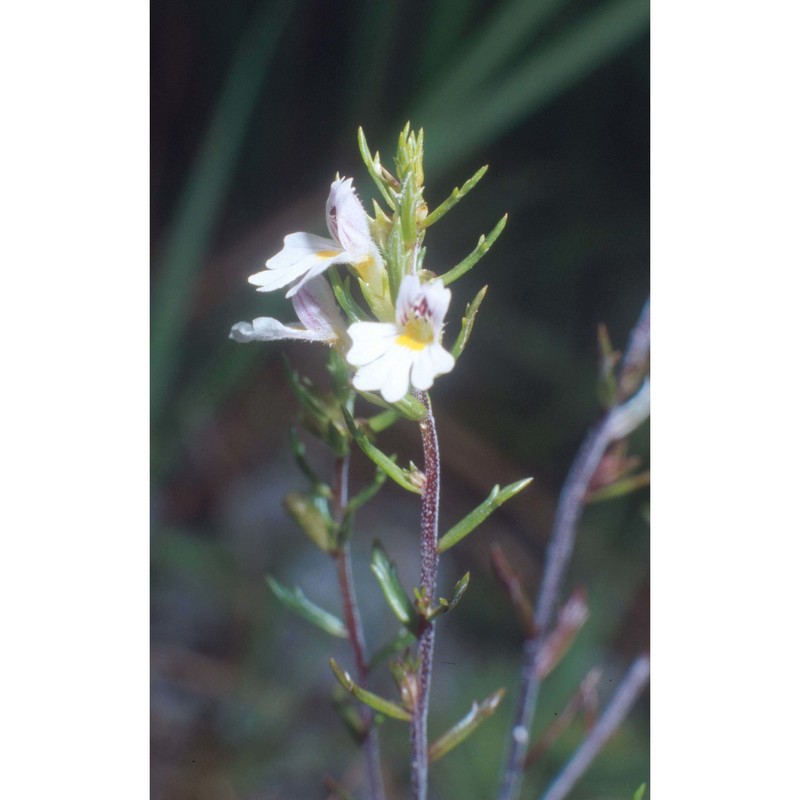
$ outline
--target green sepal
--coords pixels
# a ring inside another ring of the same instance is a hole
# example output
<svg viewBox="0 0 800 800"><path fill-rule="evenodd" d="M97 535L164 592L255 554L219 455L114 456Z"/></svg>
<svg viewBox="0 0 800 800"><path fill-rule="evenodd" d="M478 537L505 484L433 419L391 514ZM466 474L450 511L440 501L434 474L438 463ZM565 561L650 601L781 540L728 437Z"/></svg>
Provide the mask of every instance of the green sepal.
<svg viewBox="0 0 800 800"><path fill-rule="evenodd" d="M423 227L428 228L440 219L471 191L489 169L487 164L478 170L473 176L460 187L454 188L450 196L427 216L423 223Z"/></svg>
<svg viewBox="0 0 800 800"><path fill-rule="evenodd" d="M376 541L373 546L372 557L370 568L377 579L386 600L392 611L406 628L413 633L418 629L418 616L404 588L397 575L396 565L389 559L380 542Z"/></svg>
<svg viewBox="0 0 800 800"><path fill-rule="evenodd" d="M475 249L465 259L441 276L444 285L448 285L468 272L488 251L502 232L507 223L508 215L505 214L488 236L481 235Z"/></svg>
<svg viewBox="0 0 800 800"><path fill-rule="evenodd" d="M501 688L494 692L481 703L474 703L466 716L430 745L428 753L430 762L438 760L451 751L469 737L480 725L484 721L494 713L504 697L505 689Z"/></svg>
<svg viewBox="0 0 800 800"><path fill-rule="evenodd" d="M341 354L334 349L328 350L327 369L331 377L334 391L334 395L339 404L346 404L352 395L352 390L350 384L350 373L347 363Z"/></svg>
<svg viewBox="0 0 800 800"><path fill-rule="evenodd" d="M332 657L329 662L332 671L343 687L357 699L377 712L386 716L406 722L411 721L411 714L399 705L364 689L356 684L347 672L342 670Z"/></svg>
<svg viewBox="0 0 800 800"><path fill-rule="evenodd" d="M409 647L416 641L416 637L408 629L403 628L396 637L378 650L372 657L369 662L369 670L373 669L395 654Z"/></svg>
<svg viewBox="0 0 800 800"><path fill-rule="evenodd" d="M343 622L336 616L318 606L308 599L299 587L295 587L293 590L283 585L271 576L267 576L266 581L277 598L288 608L329 634L341 638L348 638L348 632Z"/></svg>
<svg viewBox="0 0 800 800"><path fill-rule="evenodd" d="M369 173L387 204L393 211L396 207L396 202L392 192L391 192L383 175L379 152L376 151L374 158L371 153L363 130L360 126L358 132L358 143L360 153Z"/></svg>
<svg viewBox="0 0 800 800"><path fill-rule="evenodd" d="M391 426L399 419L399 415L391 409L388 409L366 420L365 424L369 427L371 432L375 434L379 433Z"/></svg>
<svg viewBox="0 0 800 800"><path fill-rule="evenodd" d="M419 422L427 416L427 411L424 405L414 397L410 395L395 403L387 403L380 395L364 391L359 391L360 395L370 402L382 408L396 411L403 418L415 422Z"/></svg>
<svg viewBox="0 0 800 800"><path fill-rule="evenodd" d="M500 489L499 485L495 485L486 500L482 503L440 538L438 544L438 549L441 554L457 543L484 521L491 513L526 487L532 482L533 478L529 477L516 482Z"/></svg>
<svg viewBox="0 0 800 800"><path fill-rule="evenodd" d="M362 429L358 427L350 414L343 409L344 418L351 435L365 455L378 467L403 488L418 495L422 493L421 487L414 482L408 470L404 470L395 463L394 457L389 457L375 446L369 439Z"/></svg>
<svg viewBox="0 0 800 800"><path fill-rule="evenodd" d="M406 260L407 252L404 239L402 226L399 215L395 213L392 223L392 227L388 236L386 250L387 274L388 274L392 300L396 302L399 287L403 277L406 273Z"/></svg>
<svg viewBox="0 0 800 800"><path fill-rule="evenodd" d="M329 269L328 273L334 295L340 306L344 311L350 323L361 321L367 321L371 320L370 315L359 306L353 298L350 288L350 276L343 282L336 269Z"/></svg>
<svg viewBox="0 0 800 800"><path fill-rule="evenodd" d="M292 491L284 500L284 504L291 517L318 547L326 552L332 552L336 527L330 515L326 499L318 495Z"/></svg>
<svg viewBox="0 0 800 800"><path fill-rule="evenodd" d="M439 605L426 613L426 617L430 620L435 618L454 609L464 594L468 586L470 578L470 574L468 571L457 583L454 589L453 597L449 600L445 598L440 598Z"/></svg>
<svg viewBox="0 0 800 800"><path fill-rule="evenodd" d="M459 358L470 337L477 313L489 287L485 285L476 295L472 302L468 304L462 322L461 329L451 352L456 361Z"/></svg>

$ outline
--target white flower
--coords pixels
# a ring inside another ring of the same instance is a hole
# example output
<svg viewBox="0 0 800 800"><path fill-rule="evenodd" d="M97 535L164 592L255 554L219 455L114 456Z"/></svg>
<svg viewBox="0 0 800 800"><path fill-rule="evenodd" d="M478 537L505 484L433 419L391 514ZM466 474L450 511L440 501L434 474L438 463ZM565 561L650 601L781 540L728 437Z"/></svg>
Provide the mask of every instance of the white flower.
<svg viewBox="0 0 800 800"><path fill-rule="evenodd" d="M455 359L440 345L444 319L451 297L451 293L439 279L422 285L418 276L404 276L398 292L394 323L356 322L349 327L348 332L353 344L346 357L348 362L358 368L353 380L354 388L364 391L379 391L387 402L398 402L409 392L409 381L415 389L422 391L430 388L436 376L453 370Z"/></svg>
<svg viewBox="0 0 800 800"><path fill-rule="evenodd" d="M378 277L378 287L383 266L381 257L371 237L368 218L352 186L352 179L342 178L332 183L326 206L327 224L332 240L304 232L290 234L285 237L283 250L266 262L267 269L249 277L249 282L257 286L259 291L266 292L282 288L297 281L287 294L287 298L294 296L302 286L334 264L352 264L364 280L371 283Z"/></svg>
<svg viewBox="0 0 800 800"><path fill-rule="evenodd" d="M249 322L240 322L231 327L230 338L238 342L265 341L292 339L321 342L331 344L344 337L345 328L332 292L325 279L320 277L307 281L291 299L299 320L305 327L291 325L287 326L275 319L262 317Z"/></svg>

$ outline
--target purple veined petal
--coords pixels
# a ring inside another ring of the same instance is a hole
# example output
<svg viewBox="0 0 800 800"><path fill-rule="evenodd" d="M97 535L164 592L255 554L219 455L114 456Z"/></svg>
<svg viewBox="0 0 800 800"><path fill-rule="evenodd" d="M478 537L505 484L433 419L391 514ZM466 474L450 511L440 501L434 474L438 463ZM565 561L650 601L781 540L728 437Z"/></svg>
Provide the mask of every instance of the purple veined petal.
<svg viewBox="0 0 800 800"><path fill-rule="evenodd" d="M375 360L385 353L393 344L398 334L396 326L391 323L363 322L356 322L349 327L347 332L352 341L352 346L345 357L352 366L362 366Z"/></svg>
<svg viewBox="0 0 800 800"><path fill-rule="evenodd" d="M345 327L333 294L326 280L320 276L308 281L292 298L292 303L299 320L308 330L327 334L332 338L342 338L345 332Z"/></svg>
<svg viewBox="0 0 800 800"><path fill-rule="evenodd" d="M445 316L450 305L452 294L450 290L445 288L440 278L422 286L422 291L427 301L428 308L430 313L430 320L435 334L437 337L443 326Z"/></svg>
<svg viewBox="0 0 800 800"><path fill-rule="evenodd" d="M275 319L262 317L254 319L252 323L246 322L236 323L231 329L230 338L237 342L244 343L254 341L273 341L290 339L317 342L331 342L335 337L334 333L319 331L311 331L286 325Z"/></svg>
<svg viewBox="0 0 800 800"><path fill-rule="evenodd" d="M396 321L398 326L402 328L408 320L421 290L419 277L416 275L405 275L402 280L398 291L396 303Z"/></svg>
<svg viewBox="0 0 800 800"><path fill-rule="evenodd" d="M367 251L374 246L372 240L367 214L357 197L350 178L342 178L332 183L328 199L326 203L326 219L329 231L334 239L339 242L345 250L362 253Z"/></svg>

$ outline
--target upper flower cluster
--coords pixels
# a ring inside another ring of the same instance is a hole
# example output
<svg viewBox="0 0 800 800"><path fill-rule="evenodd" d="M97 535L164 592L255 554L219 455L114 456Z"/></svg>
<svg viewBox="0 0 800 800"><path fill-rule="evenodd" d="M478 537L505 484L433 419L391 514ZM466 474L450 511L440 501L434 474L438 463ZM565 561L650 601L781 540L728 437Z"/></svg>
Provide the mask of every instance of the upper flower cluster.
<svg viewBox="0 0 800 800"><path fill-rule="evenodd" d="M401 279L394 304L382 318L394 316L394 321L356 321L346 328L332 291L323 275L329 268L341 264L349 266L370 296L370 307L384 309L389 295L385 261L370 231L370 221L352 186L352 179L342 178L333 182L326 205L326 220L331 239L304 232L293 233L285 237L283 250L266 262L266 269L251 276L248 280L263 292L288 288L286 296L291 300L301 325L286 325L272 318L263 317L234 325L229 336L238 342L296 339L334 344L345 353L347 362L356 368L352 386L361 391L379 391L386 402L399 402L412 388L421 391L429 389L435 377L453 370L455 359L441 344L444 320L452 294L439 279L423 283L417 274L406 274Z"/></svg>

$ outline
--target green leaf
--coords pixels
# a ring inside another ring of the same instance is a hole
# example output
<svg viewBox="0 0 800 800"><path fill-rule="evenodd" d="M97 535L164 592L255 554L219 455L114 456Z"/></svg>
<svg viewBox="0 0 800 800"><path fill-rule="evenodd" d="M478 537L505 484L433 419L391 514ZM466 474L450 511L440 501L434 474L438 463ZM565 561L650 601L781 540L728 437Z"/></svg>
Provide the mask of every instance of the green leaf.
<svg viewBox="0 0 800 800"><path fill-rule="evenodd" d="M332 657L329 662L332 670L342 686L356 698L377 712L392 718L407 722L411 720L411 714L406 710L397 704L379 696L360 687L354 682L348 673L340 668Z"/></svg>
<svg viewBox="0 0 800 800"><path fill-rule="evenodd" d="M300 440L296 427L290 427L290 446L296 462L303 473L312 485L314 493L322 497L328 498L332 498L332 489L320 479L309 463L306 458L306 449L304 443Z"/></svg>
<svg viewBox="0 0 800 800"><path fill-rule="evenodd" d="M453 596L451 600L440 598L440 603L437 607L426 614L428 619L432 619L450 611L457 605L465 592L468 586L470 578L470 574L468 571L458 582L455 587Z"/></svg>
<svg viewBox="0 0 800 800"><path fill-rule="evenodd" d="M284 503L289 514L298 525L321 550L328 552L333 549L333 534L335 530L335 525L330 515L325 499L317 495L311 495L299 492L292 492L285 498Z"/></svg>
<svg viewBox="0 0 800 800"><path fill-rule="evenodd" d="M316 605L307 598L298 586L292 590L283 585L271 576L267 576L266 580L276 597L288 608L329 634L341 638L348 638L348 632L343 622L337 617Z"/></svg>
<svg viewBox="0 0 800 800"><path fill-rule="evenodd" d="M645 794L646 788L646 783L642 783L640 787L636 791L633 796L633 800L643 800Z"/></svg>
<svg viewBox="0 0 800 800"><path fill-rule="evenodd" d="M533 479L529 477L511 484L501 489L497 484L492 490L489 497L439 539L438 549L441 554L457 543L484 521L491 513L530 484Z"/></svg>
<svg viewBox="0 0 800 800"><path fill-rule="evenodd" d="M367 425L373 433L377 434L391 426L398 420L399 416L396 412L390 409L388 409L366 420Z"/></svg>
<svg viewBox="0 0 800 800"><path fill-rule="evenodd" d="M397 575L396 566L387 556L380 543L376 541L373 546L372 559L370 567L377 579L388 604L401 623L412 632L417 629L418 618L414 608L408 596Z"/></svg>
<svg viewBox="0 0 800 800"><path fill-rule="evenodd" d="M359 306L353 298L350 288L350 282L349 275L344 283L335 268L328 270L332 288L334 295L340 306L344 311L347 316L350 323L361 321L368 321L371 319L370 315Z"/></svg>
<svg viewBox="0 0 800 800"><path fill-rule="evenodd" d="M650 472L648 470L641 473L625 478L614 483L596 490L588 495L585 502L592 503L618 498L629 494L638 489L649 485L650 481Z"/></svg>
<svg viewBox="0 0 800 800"><path fill-rule="evenodd" d="M360 153L369 173L387 204L392 210L396 210L396 201L386 184L385 180L382 173L379 153L376 152L374 158L370 152L363 129L359 126L358 133L358 143Z"/></svg>
<svg viewBox="0 0 800 800"><path fill-rule="evenodd" d="M505 214L486 238L482 234L475 249L462 261L443 275L441 277L444 285L448 285L469 271L488 251L497 239L504 229L509 215Z"/></svg>
<svg viewBox="0 0 800 800"><path fill-rule="evenodd" d="M462 324L460 332L452 349L452 355L457 360L463 351L469 339L477 313L489 287L485 285L476 295L472 302L467 306L465 315L462 319Z"/></svg>
<svg viewBox="0 0 800 800"><path fill-rule="evenodd" d="M421 488L410 478L408 471L401 468L396 464L392 457L386 455L370 442L367 436L356 424L352 417L347 411L343 410L345 421L353 437L360 448L375 464L404 489L417 494L422 494Z"/></svg>
<svg viewBox="0 0 800 800"><path fill-rule="evenodd" d="M502 700L506 689L500 688L494 692L480 704L474 703L467 715L432 744L429 748L429 758L431 762L438 760L464 741L479 727L481 723L493 714Z"/></svg>
<svg viewBox="0 0 800 800"><path fill-rule="evenodd" d="M441 218L469 193L484 175L488 169L488 165L484 165L464 184L460 187L454 188L451 194L448 198L426 217L422 224L424 228L429 227Z"/></svg>
<svg viewBox="0 0 800 800"><path fill-rule="evenodd" d="M370 402L386 409L394 410L402 417L410 421L419 422L427 416L427 411L422 403L414 397L409 395L399 402L390 404L383 400L382 396L369 392L360 391L359 394Z"/></svg>

